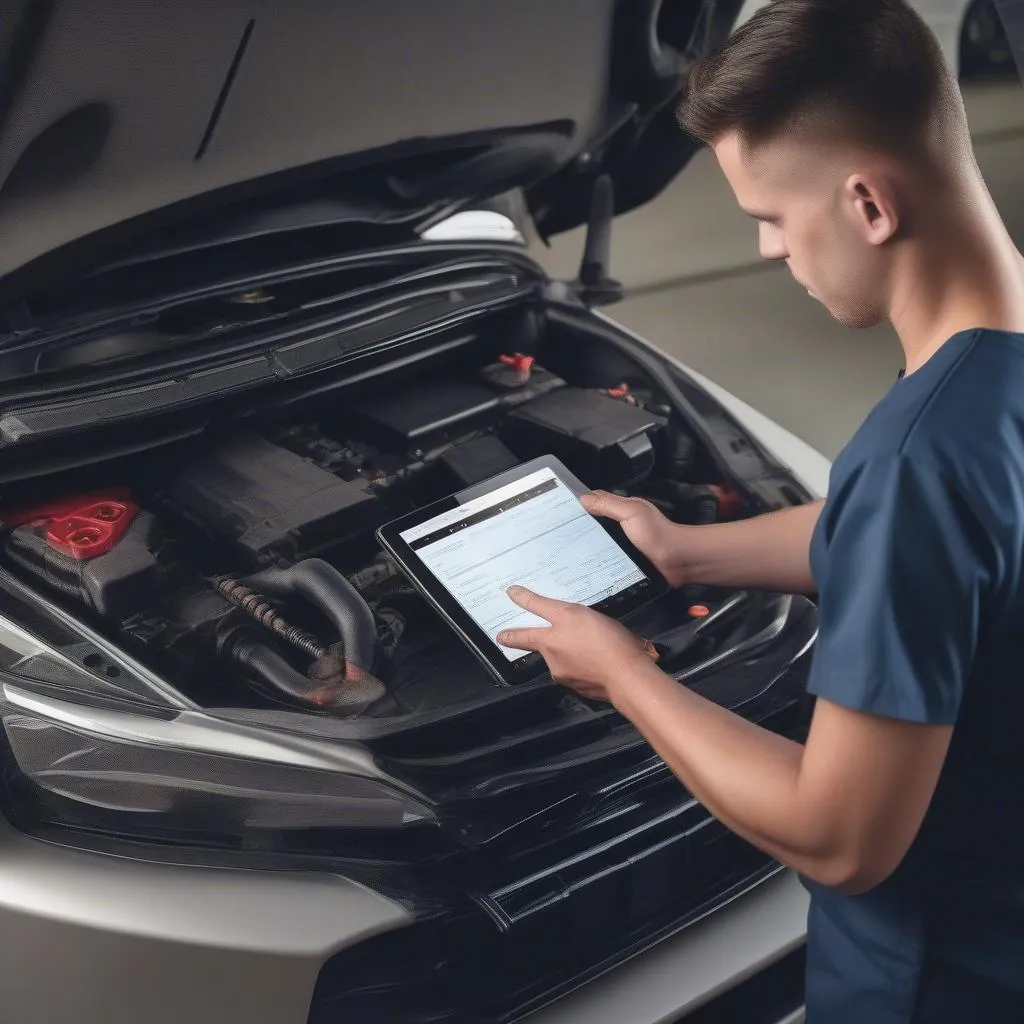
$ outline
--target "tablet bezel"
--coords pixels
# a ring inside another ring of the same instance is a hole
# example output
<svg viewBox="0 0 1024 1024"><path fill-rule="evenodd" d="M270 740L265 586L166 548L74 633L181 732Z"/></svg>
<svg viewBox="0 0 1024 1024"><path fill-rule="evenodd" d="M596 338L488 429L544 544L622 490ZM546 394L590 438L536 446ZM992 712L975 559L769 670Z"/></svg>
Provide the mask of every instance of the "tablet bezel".
<svg viewBox="0 0 1024 1024"><path fill-rule="evenodd" d="M550 469L577 497L592 490L575 476L556 457L548 455L537 458L483 481L381 526L377 531L378 542L416 589L452 627L498 682L505 685L518 685L532 680L548 672L543 659L537 652L529 652L514 661L508 660L497 643L484 632L402 538L400 534L459 506L544 469ZM604 529L645 574L645 581L591 606L612 617L620 619L667 592L668 584L646 557L631 544L618 524L608 519L596 518L596 522Z"/></svg>

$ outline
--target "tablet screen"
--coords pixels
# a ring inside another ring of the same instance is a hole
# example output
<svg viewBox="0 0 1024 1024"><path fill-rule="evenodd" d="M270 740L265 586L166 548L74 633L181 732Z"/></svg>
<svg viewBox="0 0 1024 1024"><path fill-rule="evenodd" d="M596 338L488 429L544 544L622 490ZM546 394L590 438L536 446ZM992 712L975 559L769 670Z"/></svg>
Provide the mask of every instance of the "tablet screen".
<svg viewBox="0 0 1024 1024"><path fill-rule="evenodd" d="M583 507L571 489L549 468L543 468L510 484L497 488L398 534L491 641L505 627L547 626L547 621L520 608L507 597L506 589L516 583L541 595L590 606L647 580L646 574ZM528 654L496 645L510 663Z"/></svg>

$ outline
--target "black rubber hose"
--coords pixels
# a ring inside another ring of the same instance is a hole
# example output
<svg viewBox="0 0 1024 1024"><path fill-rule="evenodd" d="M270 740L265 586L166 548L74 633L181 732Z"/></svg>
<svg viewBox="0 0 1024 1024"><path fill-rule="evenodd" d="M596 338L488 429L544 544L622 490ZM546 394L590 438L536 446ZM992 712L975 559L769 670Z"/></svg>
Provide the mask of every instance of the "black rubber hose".
<svg viewBox="0 0 1024 1024"><path fill-rule="evenodd" d="M334 710L349 714L360 712L387 694L382 683L369 673L361 673L358 679L348 679L324 671L320 677L309 678L294 669L284 658L253 635L243 634L234 638L230 648L231 657L244 669L270 686L305 703L327 710Z"/></svg>
<svg viewBox="0 0 1024 1024"><path fill-rule="evenodd" d="M306 559L286 568L273 568L261 571L246 581L253 589L272 595L286 596L295 595L302 596L318 607L333 623L343 646L345 661L363 672L370 673L375 666L377 647L377 633L373 613L363 598L339 571L322 559Z"/></svg>
<svg viewBox="0 0 1024 1024"><path fill-rule="evenodd" d="M716 523L719 517L719 502L714 493L703 489L697 489L693 498L694 517L697 525L708 525Z"/></svg>

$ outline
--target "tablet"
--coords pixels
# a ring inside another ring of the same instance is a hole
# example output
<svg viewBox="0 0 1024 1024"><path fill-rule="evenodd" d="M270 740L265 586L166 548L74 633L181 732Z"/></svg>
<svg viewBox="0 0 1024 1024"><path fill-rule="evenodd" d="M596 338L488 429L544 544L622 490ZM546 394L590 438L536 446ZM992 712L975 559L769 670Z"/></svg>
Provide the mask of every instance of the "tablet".
<svg viewBox="0 0 1024 1024"><path fill-rule="evenodd" d="M668 590L667 583L640 552L629 543L618 524L589 515L577 498L590 490L553 456L543 456L380 527L378 541L418 591L434 606L499 682L513 686L541 675L547 670L540 654L500 646L495 639L501 629L548 625L547 621L515 605L506 594L508 586L520 584L543 596L587 605L619 619Z"/></svg>

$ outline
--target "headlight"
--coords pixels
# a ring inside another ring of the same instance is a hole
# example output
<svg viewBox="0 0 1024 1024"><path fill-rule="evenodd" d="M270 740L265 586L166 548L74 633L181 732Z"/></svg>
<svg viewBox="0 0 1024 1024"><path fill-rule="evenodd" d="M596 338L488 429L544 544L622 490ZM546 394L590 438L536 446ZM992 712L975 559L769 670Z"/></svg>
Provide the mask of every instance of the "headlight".
<svg viewBox="0 0 1024 1024"><path fill-rule="evenodd" d="M276 845L284 849L303 848L299 835L327 830L394 829L432 822L432 810L381 773L370 756L358 746L236 722L179 701L174 707L168 693L138 693L147 681L133 675L133 665L108 649L97 651L99 637L74 635L68 623L48 623L39 615L31 633L8 618L0 618L0 718L12 761L4 775L9 802L17 818L116 835L160 841L238 847L249 839L264 847L272 832L285 841ZM58 644L38 637L36 626L48 626L47 637L57 636Z"/></svg>

